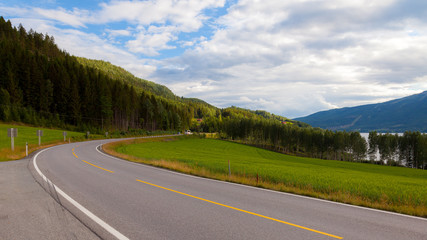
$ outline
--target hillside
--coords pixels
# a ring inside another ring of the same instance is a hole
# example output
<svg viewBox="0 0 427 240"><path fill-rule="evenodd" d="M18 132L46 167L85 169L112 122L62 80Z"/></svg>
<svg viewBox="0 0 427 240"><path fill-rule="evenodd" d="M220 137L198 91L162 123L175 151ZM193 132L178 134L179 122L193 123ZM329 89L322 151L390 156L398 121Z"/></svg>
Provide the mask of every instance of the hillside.
<svg viewBox="0 0 427 240"><path fill-rule="evenodd" d="M102 72L112 79L117 80L130 85L134 86L137 90L137 92L146 91L151 92L152 94L170 99L178 99L175 95L170 89L163 85L157 84L153 82L139 78L133 75L124 69L105 61L88 59L80 57L77 57L78 62L84 66L96 69Z"/></svg>
<svg viewBox="0 0 427 240"><path fill-rule="evenodd" d="M222 114L224 117L229 116L238 117L248 119L260 119L269 120L280 123L284 124L284 123L292 125L295 125L299 127L310 127L310 125L303 122L290 119L289 119L285 117L273 114L263 110L251 110L232 106L222 110Z"/></svg>
<svg viewBox="0 0 427 240"><path fill-rule="evenodd" d="M309 124L313 126L333 130L342 130L366 132L375 130L381 132L395 132L414 131L427 132L427 90L425 92L398 99L392 100L387 102L346 108L336 109L315 113L308 116L295 119Z"/></svg>
<svg viewBox="0 0 427 240"><path fill-rule="evenodd" d="M163 97L167 99L176 100L188 105L189 108L194 109L194 118L204 118L219 115L218 111L222 111L222 114L231 115L235 117L240 114L242 116L248 118L256 118L260 117L269 120L276 120L282 122L286 121L294 123L300 126L309 126L306 124L291 120L285 117L272 114L263 110L252 110L234 107L229 107L224 109L220 109L200 99L194 98L177 97L170 89L163 85L139 78L122 68L105 61L82 58L83 57L77 57L78 62L84 66L96 69L114 80L133 86L137 92L149 92L157 96ZM231 110L235 114L230 114Z"/></svg>

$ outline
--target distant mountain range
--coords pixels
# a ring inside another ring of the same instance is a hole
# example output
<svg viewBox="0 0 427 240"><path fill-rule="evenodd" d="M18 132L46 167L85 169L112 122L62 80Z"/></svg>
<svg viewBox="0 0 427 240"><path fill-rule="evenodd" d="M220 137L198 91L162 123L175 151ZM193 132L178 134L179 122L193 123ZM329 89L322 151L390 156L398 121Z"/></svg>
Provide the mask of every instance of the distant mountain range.
<svg viewBox="0 0 427 240"><path fill-rule="evenodd" d="M318 127L333 130L341 130L367 132L375 130L381 132L395 132L414 131L427 132L427 91L406 97L389 101L388 102L336 109L314 113L309 116L293 119L307 123L314 127Z"/></svg>

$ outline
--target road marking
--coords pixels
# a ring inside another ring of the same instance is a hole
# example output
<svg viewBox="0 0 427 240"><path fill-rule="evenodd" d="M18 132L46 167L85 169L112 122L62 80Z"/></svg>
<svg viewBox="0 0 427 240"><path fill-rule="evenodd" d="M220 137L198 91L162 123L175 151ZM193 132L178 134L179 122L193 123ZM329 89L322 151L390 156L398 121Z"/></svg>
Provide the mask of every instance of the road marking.
<svg viewBox="0 0 427 240"><path fill-rule="evenodd" d="M157 185L137 179L136 180L136 181L155 187L170 191L176 193L193 198L210 203L224 207L231 209L249 214L256 216L274 221L288 225L302 229L320 234L339 239L343 239L344 238L335 235L308 228L306 227L291 223L277 219L266 216L252 212L237 208L223 204L209 200L195 196L181 192L171 189Z"/></svg>
<svg viewBox="0 0 427 240"><path fill-rule="evenodd" d="M81 160L84 162L95 167L103 170L109 172L113 173L115 172L104 168L103 168L91 163L84 160Z"/></svg>
<svg viewBox="0 0 427 240"><path fill-rule="evenodd" d="M114 171L109 170L96 165L82 159L82 161L90 165L103 170L111 173L114 173ZM74 147L72 150L73 155L77 158L80 158L75 154L74 150L76 149Z"/></svg>
<svg viewBox="0 0 427 240"><path fill-rule="evenodd" d="M51 148L47 148L37 153L33 158L33 164L35 168L38 173L43 179L46 182L53 187L56 191L58 193L64 198L67 200L78 209L85 214L91 219L98 224L107 231L118 239L121 240L129 240L129 238L128 238L119 232L101 219L73 199L58 187L49 180L40 170L37 165L37 158L39 154L45 151L50 149Z"/></svg>

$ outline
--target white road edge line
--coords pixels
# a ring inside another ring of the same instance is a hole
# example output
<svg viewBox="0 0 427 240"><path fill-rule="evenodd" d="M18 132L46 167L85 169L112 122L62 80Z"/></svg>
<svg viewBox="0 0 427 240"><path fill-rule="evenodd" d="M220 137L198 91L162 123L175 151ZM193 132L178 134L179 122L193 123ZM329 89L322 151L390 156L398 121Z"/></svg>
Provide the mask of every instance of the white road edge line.
<svg viewBox="0 0 427 240"><path fill-rule="evenodd" d="M420 217L408 215L392 212L360 206L352 205L344 203L336 202L323 199L314 198L306 196L300 195L284 192L276 191L268 189L259 188L247 185L229 182L214 179L204 178L192 175L177 172L152 166L146 164L142 164L129 161L112 156L102 152L97 148L101 146L106 143L98 144L95 149L101 154L110 158L128 162L128 163L142 166L151 168L160 171L167 172L192 178L202 179L204 180L216 182L243 187L269 192L286 195L295 197L300 198L313 200L338 205L355 208L376 212L388 214L393 215L420 220L427 221L427 218Z"/></svg>
<svg viewBox="0 0 427 240"><path fill-rule="evenodd" d="M43 179L44 181L53 186L58 193L72 204L81 211L107 231L120 240L129 240L129 238L128 238L119 232L101 219L73 199L50 181L40 170L37 165L36 161L39 154L49 149L50 148L47 148L37 153L33 158L33 164L35 168L38 173Z"/></svg>

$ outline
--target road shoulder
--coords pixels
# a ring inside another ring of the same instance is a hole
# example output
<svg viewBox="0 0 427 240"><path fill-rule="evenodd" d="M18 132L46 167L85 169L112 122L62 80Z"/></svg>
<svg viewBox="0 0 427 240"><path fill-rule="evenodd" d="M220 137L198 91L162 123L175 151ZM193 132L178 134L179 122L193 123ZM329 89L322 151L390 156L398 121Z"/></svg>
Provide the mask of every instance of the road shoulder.
<svg viewBox="0 0 427 240"><path fill-rule="evenodd" d="M18 161L4 162L0 162L0 187L1 191L0 200L0 239L11 239L99 239L98 237L48 194L39 184L34 178L29 168L30 158L26 158Z"/></svg>

